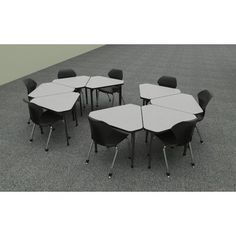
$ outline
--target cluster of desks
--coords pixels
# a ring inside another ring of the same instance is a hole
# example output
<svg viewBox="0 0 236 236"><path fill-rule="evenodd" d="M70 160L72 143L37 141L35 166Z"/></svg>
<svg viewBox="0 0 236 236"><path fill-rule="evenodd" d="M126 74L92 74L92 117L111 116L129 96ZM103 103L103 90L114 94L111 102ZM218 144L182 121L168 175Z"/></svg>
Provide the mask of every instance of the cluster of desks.
<svg viewBox="0 0 236 236"><path fill-rule="evenodd" d="M33 98L31 102L50 110L64 114L72 109L81 94L74 92L75 90L85 88L90 90L91 110L89 116L95 119L105 122L113 127L129 133L131 134L132 151L131 156L131 167L133 167L134 161L135 139L135 134L137 131L144 130L157 133L166 131L179 122L192 120L196 119L196 115L203 112L201 108L192 95L181 93L180 89L174 89L152 84L139 84L140 98L143 99L143 106L128 104L120 106L112 107L100 110L93 111L93 91L97 89L116 85L120 87L119 94L119 104L121 105L122 91L123 80L119 80L98 76L88 77L90 76L78 76L76 77L61 79L56 79L49 83L43 83L28 95ZM69 140L66 121L65 123L65 127L67 138L67 144Z"/></svg>

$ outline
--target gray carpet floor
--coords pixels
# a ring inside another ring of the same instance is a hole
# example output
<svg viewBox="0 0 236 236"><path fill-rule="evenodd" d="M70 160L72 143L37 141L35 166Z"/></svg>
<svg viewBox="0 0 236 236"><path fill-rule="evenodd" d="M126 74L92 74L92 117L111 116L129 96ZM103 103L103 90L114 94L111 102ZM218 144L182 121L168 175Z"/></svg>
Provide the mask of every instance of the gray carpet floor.
<svg viewBox="0 0 236 236"><path fill-rule="evenodd" d="M30 77L39 83L51 81L56 78L58 70L64 68L72 68L80 75L106 75L111 68L119 68L123 70L125 83L124 88L124 96L127 103L142 104L139 94L139 83L155 83L161 75L171 75L177 77L178 87L182 92L191 94L196 98L197 93L203 89L208 89L213 93L214 97L207 108L205 120L199 126L205 143L200 144L198 136L194 134L192 145L196 161L196 169L191 169L189 152L184 158L182 154L182 148L168 149L167 153L171 174L170 180L166 176L161 144L157 139L153 146L153 153L152 170L147 169L147 158L146 154L147 146L144 142L145 135L144 131L137 133L136 146L135 169L130 169L130 161L127 157L128 152L126 143L120 144L120 152L115 165L113 179L108 179L107 175L114 151L99 146L97 155L93 153L89 166L84 164L91 140L87 116L91 109L87 106L83 116L79 116L79 126L75 127L70 113L68 114L69 132L71 137L70 146L66 146L63 124L57 124L52 136L48 154L44 151L48 130L45 129L45 134L41 135L40 130L36 129L33 143L29 143L29 137L32 126L27 124L28 114L27 106L22 102L22 98L26 96L26 91L21 78L0 87L0 124L0 191L7 191L235 191L236 169L236 149L235 145L236 137L236 98L235 94L236 86L236 46L232 45L108 45L42 70L25 77ZM111 106L106 96L101 95L99 109Z"/></svg>

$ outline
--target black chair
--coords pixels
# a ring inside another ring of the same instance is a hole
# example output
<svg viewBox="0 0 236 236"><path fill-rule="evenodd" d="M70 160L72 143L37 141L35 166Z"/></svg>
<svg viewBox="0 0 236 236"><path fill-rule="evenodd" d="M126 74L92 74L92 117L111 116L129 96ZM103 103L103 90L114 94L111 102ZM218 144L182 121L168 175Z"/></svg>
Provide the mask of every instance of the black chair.
<svg viewBox="0 0 236 236"><path fill-rule="evenodd" d="M211 99L212 99L213 95L207 90L201 90L203 91L199 92L197 96L198 96L198 100L199 104L203 111L203 112L196 115L197 117L197 123L203 120L205 116L206 110L206 108ZM196 124L196 129L200 139L200 142L203 143L203 141L199 130Z"/></svg>
<svg viewBox="0 0 236 236"><path fill-rule="evenodd" d="M97 152L97 146L98 144L102 146L104 146L108 148L113 147L115 147L115 153L109 173L108 177L111 178L112 176L112 172L113 168L118 152L118 144L128 137L128 133L123 132L112 127L105 123L106 122L96 120L90 117L88 117L91 131L91 135L92 141L89 150L87 159L85 163L87 164L89 163L90 153L93 146L94 144L95 146L95 152Z"/></svg>
<svg viewBox="0 0 236 236"><path fill-rule="evenodd" d="M22 100L27 103L28 103L30 118L34 124L33 125L33 126L30 137L30 142L34 141L33 140L33 137L36 125L37 125L40 127L50 127L50 129L47 141L45 148L45 151L48 151L48 145L50 140L51 134L53 130L53 124L57 123L58 121L62 121L63 119L64 118L60 115L52 111L45 111L40 107L39 106L24 99Z"/></svg>
<svg viewBox="0 0 236 236"><path fill-rule="evenodd" d="M177 79L175 77L167 76L163 76L159 78L157 82L158 84L158 85L172 88L176 88L177 86Z"/></svg>
<svg viewBox="0 0 236 236"><path fill-rule="evenodd" d="M31 93L32 91L36 89L37 85L37 84L33 79L27 78L28 79L24 79L23 82L27 90L27 95ZM29 102L32 98L28 96L28 97ZM30 117L27 123L30 124Z"/></svg>
<svg viewBox="0 0 236 236"><path fill-rule="evenodd" d="M107 94L109 101L111 101L111 100L109 96L110 95L112 95L112 107L114 104L114 95L115 93L119 93L119 87L121 86L110 86L112 87L101 88L97 90L96 89L97 104L96 104L98 107L98 99L99 93L97 92L101 92ZM113 69L108 72L108 76L111 78L121 80L123 79L123 71L118 69ZM125 105L125 102L123 96L122 97L123 102Z"/></svg>
<svg viewBox="0 0 236 236"><path fill-rule="evenodd" d="M151 149L153 137L155 135L162 141L164 145L163 150L164 158L166 166L166 174L169 178L170 174L166 153L166 147L175 145L178 146L184 146L184 151L183 155L186 155L186 151L187 147L189 147L191 156L191 164L193 168L195 166L193 154L191 144L192 137L196 123L196 120L191 120L193 121L189 121L181 122L173 126L170 130L160 133L151 133L151 137L148 156L149 154L149 162L148 167L150 170L151 166Z"/></svg>
<svg viewBox="0 0 236 236"><path fill-rule="evenodd" d="M63 79L72 77L76 77L77 75L75 71L71 69L62 69L64 70L59 70L57 75L58 79ZM81 95L79 99L80 103L80 107L81 117L83 113L82 110L82 105L85 109L84 96L82 89L75 89L75 92L79 92ZM75 111L76 113L75 109L72 110L73 120L75 120Z"/></svg>

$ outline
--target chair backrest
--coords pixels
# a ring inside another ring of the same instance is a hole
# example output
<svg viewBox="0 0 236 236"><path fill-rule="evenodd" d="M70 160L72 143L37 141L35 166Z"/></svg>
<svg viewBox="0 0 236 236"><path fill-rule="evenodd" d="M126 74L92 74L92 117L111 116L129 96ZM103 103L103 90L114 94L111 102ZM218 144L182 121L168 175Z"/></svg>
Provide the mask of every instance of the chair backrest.
<svg viewBox="0 0 236 236"><path fill-rule="evenodd" d="M212 98L213 97L211 93L207 90L203 90L199 92L197 96L198 96L198 100L199 104L203 111L203 115L205 115L205 111L208 104Z"/></svg>
<svg viewBox="0 0 236 236"><path fill-rule="evenodd" d="M23 81L27 89L27 94L31 93L37 86L37 84L33 79L27 78L28 79L24 79Z"/></svg>
<svg viewBox="0 0 236 236"><path fill-rule="evenodd" d="M159 78L157 82L158 84L158 85L172 88L176 88L177 86L177 79L175 77L167 76L163 76Z"/></svg>
<svg viewBox="0 0 236 236"><path fill-rule="evenodd" d="M123 71L118 69L113 69L109 71L108 74L108 75L110 78L122 80L123 78Z"/></svg>
<svg viewBox="0 0 236 236"><path fill-rule="evenodd" d="M116 136L120 134L120 132L109 125L102 121L97 120L90 117L88 117L91 131L91 137L95 143L96 143L103 146L113 146L117 145L117 141Z"/></svg>
<svg viewBox="0 0 236 236"><path fill-rule="evenodd" d="M43 113L44 112L42 108L37 105L33 103L28 103L30 118L35 124L39 125L40 123L40 119Z"/></svg>
<svg viewBox="0 0 236 236"><path fill-rule="evenodd" d="M181 122L175 125L171 128L171 130L175 136L176 140L176 144L180 146L184 145L190 142L192 139L193 134L196 123L196 120L191 120L193 121L187 121Z"/></svg>
<svg viewBox="0 0 236 236"><path fill-rule="evenodd" d="M58 75L57 74L58 79L66 78L73 77L77 76L76 72L74 70L70 69L62 69L64 70L59 70Z"/></svg>

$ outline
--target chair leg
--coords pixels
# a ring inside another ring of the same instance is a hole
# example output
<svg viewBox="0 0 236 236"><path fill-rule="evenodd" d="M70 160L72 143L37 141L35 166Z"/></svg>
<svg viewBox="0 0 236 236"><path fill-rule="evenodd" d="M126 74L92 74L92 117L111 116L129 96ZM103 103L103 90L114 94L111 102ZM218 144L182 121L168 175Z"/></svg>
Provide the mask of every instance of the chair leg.
<svg viewBox="0 0 236 236"><path fill-rule="evenodd" d="M33 127L31 132L30 139L29 141L32 142L33 141L33 137L36 125L37 124L33 124Z"/></svg>
<svg viewBox="0 0 236 236"><path fill-rule="evenodd" d="M124 106L126 104L124 99L122 95L122 99Z"/></svg>
<svg viewBox="0 0 236 236"><path fill-rule="evenodd" d="M199 137L200 139L200 143L203 143L203 141L199 130L196 124L196 129Z"/></svg>
<svg viewBox="0 0 236 236"><path fill-rule="evenodd" d="M53 129L52 125L51 127L50 125L50 129L47 141L45 149L46 153L48 151L48 147L51 136Z"/></svg>
<svg viewBox="0 0 236 236"><path fill-rule="evenodd" d="M131 159L131 147L129 138L127 136L126 140L127 139L128 148L128 152L129 152L128 158Z"/></svg>
<svg viewBox="0 0 236 236"><path fill-rule="evenodd" d="M85 164L88 164L89 162L90 155L94 142L93 140L90 145L89 151L87 157L86 162L85 160Z"/></svg>
<svg viewBox="0 0 236 236"><path fill-rule="evenodd" d="M116 159L118 152L118 147L115 147L116 151L115 149L115 154L111 165L109 175L108 173L108 178L111 178L112 176L112 172Z"/></svg>
<svg viewBox="0 0 236 236"><path fill-rule="evenodd" d="M166 146L164 146L163 149L164 158L166 166L166 174L169 179L170 175L168 163L166 153Z"/></svg>
<svg viewBox="0 0 236 236"><path fill-rule="evenodd" d="M153 134L151 132L151 135L149 147L148 156L149 156L148 167L150 170L151 166L151 157L152 159L151 155L151 151L153 138Z"/></svg>
<svg viewBox="0 0 236 236"><path fill-rule="evenodd" d="M191 157L191 164L193 168L195 167L194 158L191 145L191 142L189 142L189 146Z"/></svg>
<svg viewBox="0 0 236 236"><path fill-rule="evenodd" d="M27 124L30 124L30 119L31 121L30 117L27 122Z"/></svg>
<svg viewBox="0 0 236 236"><path fill-rule="evenodd" d="M83 110L82 99L82 95L81 93L79 98L80 106L80 113L82 117L83 115Z"/></svg>
<svg viewBox="0 0 236 236"><path fill-rule="evenodd" d="M187 149L187 145L184 145L183 157L184 155L185 157Z"/></svg>
<svg viewBox="0 0 236 236"><path fill-rule="evenodd" d="M114 94L112 94L112 108L114 105Z"/></svg>
<svg viewBox="0 0 236 236"><path fill-rule="evenodd" d="M149 135L148 131L146 131L145 136L145 143L149 142L148 141L148 133Z"/></svg>
<svg viewBox="0 0 236 236"><path fill-rule="evenodd" d="M42 126L38 126L40 127L41 134L44 134Z"/></svg>
<svg viewBox="0 0 236 236"><path fill-rule="evenodd" d="M109 101L110 103L111 101L111 99L108 93L107 94Z"/></svg>
<svg viewBox="0 0 236 236"><path fill-rule="evenodd" d="M99 90L97 88L96 93L96 107L98 107L99 94Z"/></svg>

